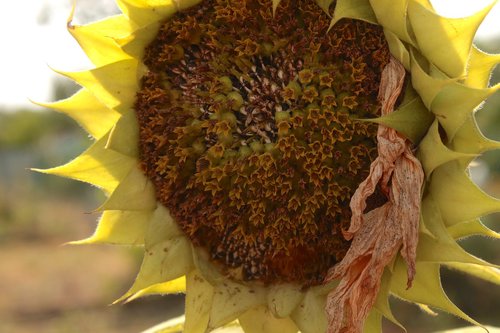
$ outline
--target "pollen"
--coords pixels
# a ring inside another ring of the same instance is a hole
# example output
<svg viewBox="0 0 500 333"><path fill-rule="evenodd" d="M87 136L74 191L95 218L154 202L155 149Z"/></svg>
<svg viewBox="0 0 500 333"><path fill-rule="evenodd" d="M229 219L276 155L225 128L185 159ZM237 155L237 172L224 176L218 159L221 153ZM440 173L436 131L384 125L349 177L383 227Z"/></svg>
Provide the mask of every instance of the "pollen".
<svg viewBox="0 0 500 333"><path fill-rule="evenodd" d="M322 283L329 269L344 257L351 244L341 234L349 225L351 217L349 202L360 183L368 176L370 165L377 156L377 125L357 120L378 117L381 107L377 99L382 70L389 61L389 52L381 28L361 21L342 20L329 31L330 19L313 1L281 1L274 17L271 0L210 0L181 13L164 23L156 37L146 50L144 60L147 67L135 104L140 130L140 158L143 171L155 185L157 199L170 210L177 223L194 245L206 251L214 264L227 276L239 281L252 281L264 284L294 282L305 287Z"/></svg>

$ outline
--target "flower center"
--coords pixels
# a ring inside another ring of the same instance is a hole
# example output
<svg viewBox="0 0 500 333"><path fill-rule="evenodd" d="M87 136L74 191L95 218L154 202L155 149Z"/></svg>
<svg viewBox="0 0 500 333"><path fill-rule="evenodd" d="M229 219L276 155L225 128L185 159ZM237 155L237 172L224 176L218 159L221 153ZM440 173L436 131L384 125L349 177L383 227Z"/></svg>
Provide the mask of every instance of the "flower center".
<svg viewBox="0 0 500 333"><path fill-rule="evenodd" d="M164 23L155 39L146 50L144 62L148 67L135 105L140 127L140 145L142 168L155 185L158 200L168 208L180 227L196 246L203 248L222 271L234 279L267 283L293 282L306 286L322 283L328 269L342 259L351 244L342 237L342 229L348 229L350 218L349 201L357 187L368 176L370 164L376 156L376 125L358 119L378 117L380 108L377 97L381 71L389 61L389 52L381 28L362 22L343 20L329 31L330 18L312 1L282 1L273 17L271 0L209 0L176 16Z"/></svg>

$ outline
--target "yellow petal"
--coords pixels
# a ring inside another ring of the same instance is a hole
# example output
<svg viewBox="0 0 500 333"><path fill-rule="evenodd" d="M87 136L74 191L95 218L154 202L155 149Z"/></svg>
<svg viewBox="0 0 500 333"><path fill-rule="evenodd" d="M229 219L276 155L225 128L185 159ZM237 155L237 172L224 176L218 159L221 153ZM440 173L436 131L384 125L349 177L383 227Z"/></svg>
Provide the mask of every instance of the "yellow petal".
<svg viewBox="0 0 500 333"><path fill-rule="evenodd" d="M143 289L133 295L127 299L127 303L131 301L138 298L151 295L163 295L185 293L186 291L186 280L185 275L181 277L171 281L155 284L149 287Z"/></svg>
<svg viewBox="0 0 500 333"><path fill-rule="evenodd" d="M463 222L452 225L447 228L448 232L454 239L458 239L469 236L473 235L477 235L495 238L500 240L500 234L492 230L487 227L478 219L470 221Z"/></svg>
<svg viewBox="0 0 500 333"><path fill-rule="evenodd" d="M205 333L207 330L209 320L209 316L212 305L214 293L214 289L212 285L204 279L202 275L197 271L192 271L187 276L186 286L189 291L186 296L185 307L186 319L184 333Z"/></svg>
<svg viewBox="0 0 500 333"><path fill-rule="evenodd" d="M295 309L291 316L297 326L302 333L312 333L325 332L327 327L327 321L325 311L326 295L320 295L312 291L308 291L300 304Z"/></svg>
<svg viewBox="0 0 500 333"><path fill-rule="evenodd" d="M471 220L495 212L500 211L500 200L494 198L486 194L474 184L456 161L445 164L434 170L428 190L438 205L444 221L448 226L459 222Z"/></svg>
<svg viewBox="0 0 500 333"><path fill-rule="evenodd" d="M464 18L445 18L440 16L431 9L427 7L426 0L410 0L408 7L408 16L419 48L422 53L427 59L450 77L455 78L461 78L465 73L466 67L474 36L478 27L492 7L495 2L492 2L482 10L471 16Z"/></svg>
<svg viewBox="0 0 500 333"><path fill-rule="evenodd" d="M427 134L420 143L417 156L422 164L427 178L430 178L431 174L437 167L453 160L466 158L467 159L472 159L478 155L456 152L451 150L443 144L439 131L439 124L437 118L430 128Z"/></svg>
<svg viewBox="0 0 500 333"><path fill-rule="evenodd" d="M79 72L69 72L55 71L60 74L66 76L87 89L103 104L107 107L112 109L120 106L125 109L132 107L135 101L135 97L139 86L137 78L143 74L138 72L138 61L134 59L127 59L99 67L91 70Z"/></svg>
<svg viewBox="0 0 500 333"><path fill-rule="evenodd" d="M407 285L406 266L400 257L396 264L391 281L391 292L398 297L411 302L424 304L441 309L472 323L472 324L480 326L480 324L465 314L449 300L442 288L440 280L439 264L433 263L421 263L417 262L417 272L411 288L407 289Z"/></svg>
<svg viewBox="0 0 500 333"><path fill-rule="evenodd" d="M212 329L226 324L236 319L250 309L266 303L266 293L265 288L256 286L251 287L231 281L226 279L226 281L220 284L215 285L213 303L210 313L209 328Z"/></svg>
<svg viewBox="0 0 500 333"><path fill-rule="evenodd" d="M110 133L106 148L137 159L139 156L139 149L138 145L139 139L139 130L136 113L132 109L123 114L113 127Z"/></svg>
<svg viewBox="0 0 500 333"><path fill-rule="evenodd" d="M130 33L131 29L133 29L132 24L124 15L116 15L97 22L92 23L87 25L77 26L71 24L72 16L68 21L68 30L77 41L92 62L97 66L101 66L122 60L131 58L116 44L115 39L121 37Z"/></svg>
<svg viewBox="0 0 500 333"><path fill-rule="evenodd" d="M67 115L71 117L83 127L85 131L89 133L93 137L98 139L108 133L111 128L116 122L120 115L119 113L106 107L98 100L94 96L94 95L84 88L80 90L72 96L66 99L50 103L45 103L35 102L35 103L44 107L50 108Z"/></svg>
<svg viewBox="0 0 500 333"><path fill-rule="evenodd" d="M393 1L391 0L370 0L370 3L376 16L378 23L386 29L390 30L393 33L401 40L410 44L415 45L415 41L411 36L409 31L407 14L408 0Z"/></svg>
<svg viewBox="0 0 500 333"><path fill-rule="evenodd" d="M275 318L268 308L264 306L259 306L248 311L239 317L239 322L245 333L296 333L298 330L293 321L288 318Z"/></svg>
<svg viewBox="0 0 500 333"><path fill-rule="evenodd" d="M107 136L105 136L92 145L89 149L73 160L64 165L49 169L43 170L37 169L33 169L34 171L71 178L92 184L102 189L107 193L113 192L120 182L130 171L135 166L136 161L124 155L115 152L109 151L105 149L105 144L107 140Z"/></svg>
<svg viewBox="0 0 500 333"><path fill-rule="evenodd" d="M343 18L349 18L362 20L371 23L375 24L377 23L375 15L369 2L369 0L338 0L334 12L333 17L331 21L329 29L330 29L339 21Z"/></svg>
<svg viewBox="0 0 500 333"><path fill-rule="evenodd" d="M94 234L89 238L74 242L70 242L70 244L95 244L99 243L129 245L143 245L146 232L149 225L152 214L150 211L127 211L117 210L115 211L105 211L102 215Z"/></svg>

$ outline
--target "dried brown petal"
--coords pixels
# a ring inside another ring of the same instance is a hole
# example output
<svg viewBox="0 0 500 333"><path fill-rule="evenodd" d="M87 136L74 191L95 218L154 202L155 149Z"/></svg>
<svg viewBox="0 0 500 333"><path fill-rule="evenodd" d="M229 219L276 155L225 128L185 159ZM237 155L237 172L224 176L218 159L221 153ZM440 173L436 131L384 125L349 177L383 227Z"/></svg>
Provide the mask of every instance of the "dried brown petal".
<svg viewBox="0 0 500 333"><path fill-rule="evenodd" d="M370 168L370 173L366 180L360 185L351 199L352 218L350 228L344 232L344 238L353 240L348 252L341 262L329 270L326 280L340 279L339 286L328 295L326 307L326 311L329 322L328 333L345 332L362 332L364 321L375 302L380 286L380 282L384 269L392 260L399 249L408 266L408 287L410 287L415 273L415 264L421 194L420 190L423 184L424 174L419 161L413 156L409 142L393 129L380 125L377 135L379 155ZM393 58L390 63L384 68L378 96L382 103L382 115L392 112L403 85L405 72L403 66ZM365 214L367 198L374 193L378 184L389 199L386 204Z"/></svg>

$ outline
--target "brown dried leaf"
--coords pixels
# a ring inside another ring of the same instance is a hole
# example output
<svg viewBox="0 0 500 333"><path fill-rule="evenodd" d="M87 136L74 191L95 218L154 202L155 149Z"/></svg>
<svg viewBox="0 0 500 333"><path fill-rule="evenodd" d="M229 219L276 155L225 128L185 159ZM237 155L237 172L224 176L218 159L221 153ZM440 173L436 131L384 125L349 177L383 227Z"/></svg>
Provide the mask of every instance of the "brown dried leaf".
<svg viewBox="0 0 500 333"><path fill-rule="evenodd" d="M349 250L341 262L329 270L325 282L340 278L339 286L327 296L326 311L329 323L328 333L347 332L362 333L364 322L376 299L380 286L381 277L385 268L392 260L399 249L408 266L408 287L410 287L415 273L415 264L420 208L420 191L423 183L424 175L419 161L413 156L409 142L407 141L393 129L380 125L377 134L379 155L370 168L370 173L366 180L360 184L352 198L350 205L352 212L351 224L348 230L344 232L344 238L353 240ZM383 115L393 112L394 106L403 87L405 71L403 66L396 59L391 59L382 74L379 92ZM388 198L388 202L382 206L364 214L367 198L374 192L378 184Z"/></svg>

